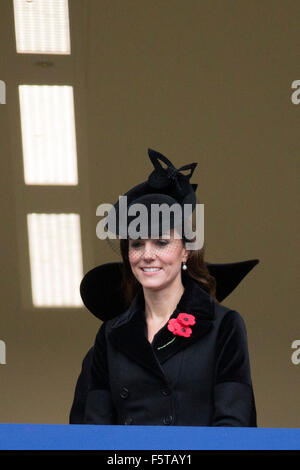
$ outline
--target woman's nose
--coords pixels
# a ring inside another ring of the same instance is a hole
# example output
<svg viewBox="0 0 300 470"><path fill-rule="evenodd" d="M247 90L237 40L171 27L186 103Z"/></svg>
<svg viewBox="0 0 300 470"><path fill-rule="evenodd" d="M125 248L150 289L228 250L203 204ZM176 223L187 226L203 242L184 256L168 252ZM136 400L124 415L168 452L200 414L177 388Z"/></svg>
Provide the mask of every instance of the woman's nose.
<svg viewBox="0 0 300 470"><path fill-rule="evenodd" d="M143 250L143 258L146 259L153 259L155 256L155 250L153 246L149 243L149 244L146 243Z"/></svg>

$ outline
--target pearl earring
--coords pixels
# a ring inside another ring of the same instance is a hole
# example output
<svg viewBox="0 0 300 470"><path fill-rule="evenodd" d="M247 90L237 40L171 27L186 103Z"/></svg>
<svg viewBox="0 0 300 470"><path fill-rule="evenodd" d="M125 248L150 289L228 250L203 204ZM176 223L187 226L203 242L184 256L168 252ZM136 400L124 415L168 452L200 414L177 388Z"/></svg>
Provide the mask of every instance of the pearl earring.
<svg viewBox="0 0 300 470"><path fill-rule="evenodd" d="M182 268L183 270L187 270L187 266L185 262L183 262Z"/></svg>

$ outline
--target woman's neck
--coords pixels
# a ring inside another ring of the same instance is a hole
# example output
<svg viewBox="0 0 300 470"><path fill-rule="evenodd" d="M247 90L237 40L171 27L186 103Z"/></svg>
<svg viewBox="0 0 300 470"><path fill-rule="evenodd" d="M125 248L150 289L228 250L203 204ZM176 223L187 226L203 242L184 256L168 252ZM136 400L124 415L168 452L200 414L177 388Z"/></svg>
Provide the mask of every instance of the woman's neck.
<svg viewBox="0 0 300 470"><path fill-rule="evenodd" d="M143 289L144 293L145 305L145 313L146 319L159 322L168 319L172 314L181 298L184 291L184 287L181 280L181 276L178 276L171 284L164 288L157 290L147 289Z"/></svg>

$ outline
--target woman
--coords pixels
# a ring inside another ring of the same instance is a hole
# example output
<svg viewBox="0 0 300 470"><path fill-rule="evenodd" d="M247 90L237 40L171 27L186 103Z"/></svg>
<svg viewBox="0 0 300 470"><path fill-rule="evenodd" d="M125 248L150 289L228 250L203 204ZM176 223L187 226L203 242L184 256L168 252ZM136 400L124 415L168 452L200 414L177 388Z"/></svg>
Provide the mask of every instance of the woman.
<svg viewBox="0 0 300 470"><path fill-rule="evenodd" d="M123 260L123 292L128 304L127 310L104 321L97 334L91 357L91 369L88 394L85 406L84 423L91 424L173 425L226 426L256 426L256 412L251 377L245 324L239 313L220 304L216 298L216 283L203 260L203 250L187 250L185 237L178 238L178 228L172 226L168 232L160 233L159 237L129 238L121 239L121 252ZM156 152L149 149L149 155L155 169L146 182L135 187L127 193L130 204L143 202L148 207L159 199L170 205L175 201L180 204L191 203L195 206L195 186L188 183L196 164L176 170L168 159ZM189 176L184 176L180 171L192 168ZM158 159L167 164L167 169L160 166ZM118 215L118 202L114 206Z"/></svg>
<svg viewBox="0 0 300 470"><path fill-rule="evenodd" d="M145 308L145 318L147 326L147 337L151 344L155 335L170 318L184 292L184 286L182 280L181 270L187 270L187 260L190 255L188 275L192 276L192 268L194 264L194 274L197 269L200 284L206 283L205 287L214 298L215 294L215 281L204 264L202 254L204 250L189 253L185 246L183 239L174 236L175 230L171 229L166 237L162 236L156 239L121 240L121 250L123 261L123 289L128 303L130 304L140 284L143 288L143 293ZM191 259L195 259L193 265Z"/></svg>

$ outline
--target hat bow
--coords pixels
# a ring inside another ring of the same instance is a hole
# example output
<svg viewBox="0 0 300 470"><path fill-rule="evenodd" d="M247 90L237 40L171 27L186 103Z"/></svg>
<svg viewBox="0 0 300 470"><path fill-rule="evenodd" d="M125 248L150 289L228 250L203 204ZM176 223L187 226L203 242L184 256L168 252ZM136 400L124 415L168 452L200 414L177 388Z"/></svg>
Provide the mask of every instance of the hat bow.
<svg viewBox="0 0 300 470"><path fill-rule="evenodd" d="M189 181L198 163L193 163L185 165L177 169L174 166L165 156L158 152L148 148L148 153L155 170L149 175L148 182L150 186L156 189L162 189L170 185L170 184L174 184L176 189L181 196L184 196L191 190ZM165 168L161 166L160 160L168 166ZM180 172L190 170L190 172L186 175Z"/></svg>

